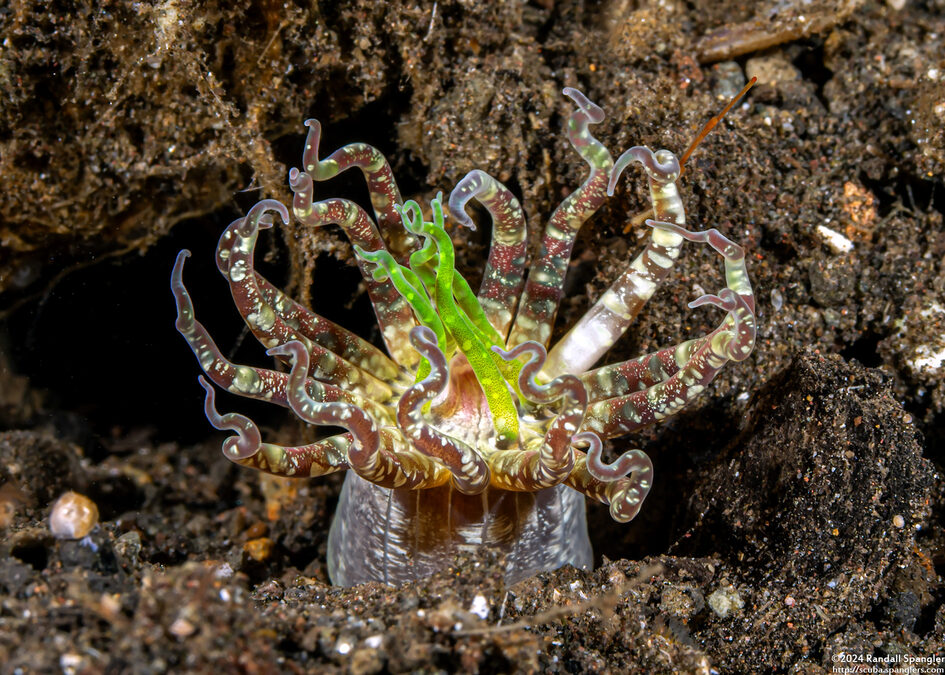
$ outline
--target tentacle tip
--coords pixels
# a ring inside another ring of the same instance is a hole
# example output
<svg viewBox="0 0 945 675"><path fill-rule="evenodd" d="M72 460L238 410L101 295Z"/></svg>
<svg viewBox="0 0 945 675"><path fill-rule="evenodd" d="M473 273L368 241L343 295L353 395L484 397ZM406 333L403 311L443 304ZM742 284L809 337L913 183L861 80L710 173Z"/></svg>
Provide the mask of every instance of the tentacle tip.
<svg viewBox="0 0 945 675"><path fill-rule="evenodd" d="M206 392L207 396L212 397L214 396L214 391L212 385L208 381L203 375L199 375L197 379L199 384Z"/></svg>
<svg viewBox="0 0 945 675"><path fill-rule="evenodd" d="M491 350L505 360L508 361L513 359L512 350L507 351L503 349L497 345L491 346Z"/></svg>
<svg viewBox="0 0 945 675"><path fill-rule="evenodd" d="M612 197L614 195L617 181L619 179L619 175L615 173L616 174L612 174L607 187L606 193L608 197Z"/></svg>
<svg viewBox="0 0 945 675"><path fill-rule="evenodd" d="M427 326L421 325L416 325L410 331L409 336L411 341L415 346L419 342L436 345L437 343L436 333L432 329Z"/></svg>
<svg viewBox="0 0 945 675"><path fill-rule="evenodd" d="M187 249L181 249L177 255L173 267L171 280L173 285L181 281L184 264L185 260L191 256L191 251Z"/></svg>
<svg viewBox="0 0 945 675"><path fill-rule="evenodd" d="M320 128L320 123L318 119L313 118L309 118L304 121L304 126L312 128Z"/></svg>
<svg viewBox="0 0 945 675"><path fill-rule="evenodd" d="M587 115L590 122L595 123L601 122L604 118L604 110L594 103L581 91L572 87L565 87L561 92L570 99Z"/></svg>
<svg viewBox="0 0 945 675"><path fill-rule="evenodd" d="M304 350L304 346L297 340L294 340L281 344L266 350L266 354L271 357L285 356L292 358L296 358L300 349Z"/></svg>

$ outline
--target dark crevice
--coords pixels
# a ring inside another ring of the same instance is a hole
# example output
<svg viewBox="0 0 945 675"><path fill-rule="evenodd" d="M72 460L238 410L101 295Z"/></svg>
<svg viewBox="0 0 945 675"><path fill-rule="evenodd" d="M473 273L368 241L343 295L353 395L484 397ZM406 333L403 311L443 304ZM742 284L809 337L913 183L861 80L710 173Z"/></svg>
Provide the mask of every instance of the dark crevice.
<svg viewBox="0 0 945 675"><path fill-rule="evenodd" d="M840 352L841 356L848 361L854 359L866 367L873 368L879 367L883 362L878 352L878 348L879 344L886 336L871 332L867 332Z"/></svg>

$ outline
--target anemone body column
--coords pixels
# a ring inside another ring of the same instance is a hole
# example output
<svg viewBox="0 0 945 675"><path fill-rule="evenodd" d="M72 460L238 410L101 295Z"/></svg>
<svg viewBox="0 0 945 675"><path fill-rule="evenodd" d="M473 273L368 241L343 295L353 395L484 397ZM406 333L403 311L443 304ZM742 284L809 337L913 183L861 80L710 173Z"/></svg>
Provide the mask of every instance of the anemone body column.
<svg viewBox="0 0 945 675"><path fill-rule="evenodd" d="M400 584L426 577L453 564L459 554L473 552L480 548L505 552L505 582L510 585L544 570L557 569L566 564L590 570L593 558L587 529L584 495L563 484L535 492L513 492L490 487L478 495L463 495L450 484L423 490L386 489L369 482L348 471L328 538L328 571L332 583L345 586L374 581L390 584Z"/></svg>

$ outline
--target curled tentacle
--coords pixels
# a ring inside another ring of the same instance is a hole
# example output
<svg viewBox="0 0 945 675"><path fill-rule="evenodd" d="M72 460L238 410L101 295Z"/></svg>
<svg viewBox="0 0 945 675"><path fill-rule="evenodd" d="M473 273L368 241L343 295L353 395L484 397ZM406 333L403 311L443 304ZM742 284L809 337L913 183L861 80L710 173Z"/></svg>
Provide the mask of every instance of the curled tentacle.
<svg viewBox="0 0 945 675"><path fill-rule="evenodd" d="M461 179L451 193L448 202L450 214L459 225L475 230L475 225L465 211L465 206L469 200L475 198L486 208L493 220L492 242L478 298L489 321L502 336L507 334L524 280L524 268L526 249L526 228L523 210L515 196L501 183L488 174L480 170L473 170Z"/></svg>
<svg viewBox="0 0 945 675"><path fill-rule="evenodd" d="M329 426L341 426L351 432L357 442L350 452L352 465L357 464L363 471L370 472L376 469L380 438L376 422L364 410L351 404L337 402L325 403L316 401L309 396L306 390L306 381L309 368L309 355L301 341L294 341L266 350L270 356L285 356L291 358L293 363L287 388L289 404L295 414L310 424Z"/></svg>
<svg viewBox="0 0 945 675"><path fill-rule="evenodd" d="M318 160L321 126L318 120L310 119L304 123L309 128L302 159L303 169L317 181L327 180L352 167L360 169L365 177L375 215L381 230L398 260L404 262L407 255L417 247L417 240L400 227L400 220L394 207L403 202L390 165L380 151L366 143L353 143L340 148L324 159Z"/></svg>
<svg viewBox="0 0 945 675"><path fill-rule="evenodd" d="M561 411L548 426L539 450L522 452L512 455L503 452L495 453L490 459L494 474L501 474L502 478L493 480L493 484L513 483L514 478L523 484L538 487L550 487L563 481L572 470L574 460L571 448L572 438L581 426L587 405L587 393L581 381L573 375L563 375L546 384L540 385L534 381L542 366L546 353L544 347L537 342L531 341L517 346L511 350L505 351L498 347L492 347L504 360L511 361L524 354L530 357L519 373L518 384L524 396L535 403L547 404L561 398L566 399Z"/></svg>
<svg viewBox="0 0 945 675"><path fill-rule="evenodd" d="M565 483L589 497L609 505L612 518L619 522L629 522L637 515L652 485L653 466L648 456L640 450L633 450L623 455L612 465L603 464L600 460L602 445L599 437L592 433L581 433L574 440L590 443L588 455L576 450L575 468ZM616 475L624 468L621 464L628 465L631 476L621 477ZM606 477L602 480L593 474L598 473ZM613 465L618 465L617 469L612 471Z"/></svg>
<svg viewBox="0 0 945 675"><path fill-rule="evenodd" d="M533 339L546 346L550 342L552 326L563 292L564 281L575 239L580 228L606 200L606 189L613 163L610 153L589 131L589 125L601 122L604 117L603 111L575 89L567 88L563 92L579 106L568 118L567 133L570 143L590 167L590 173L583 183L560 204L553 214L543 234L539 258L531 267L525 289L509 338L509 343L518 344Z"/></svg>
<svg viewBox="0 0 945 675"><path fill-rule="evenodd" d="M376 401L386 401L393 393L389 385L369 372L353 364L317 342L311 341L298 328L285 320L282 312L270 304L258 282L260 278L254 267L254 252L260 228L271 226L271 212L275 210L286 224L289 216L288 209L277 200L263 200L255 205L244 218L235 221L224 231L217 248L217 266L229 283L234 302L247 325L262 344L268 347L299 339L311 355L312 370L309 374L338 386L345 386Z"/></svg>
<svg viewBox="0 0 945 675"><path fill-rule="evenodd" d="M320 345L367 372L376 374L380 379L392 381L398 379L400 368L379 349L353 333L327 320L304 307L287 296L253 269L254 282L262 299L262 305L269 308L285 323L298 329L300 336ZM235 220L225 229L218 243L216 254L217 268L230 283L232 292L236 283L244 284L248 281L233 282L229 276L232 250L239 237L238 231L245 218ZM262 317L266 315L266 311L235 298L237 306L244 319L254 311ZM264 229L273 225L268 213L259 218L258 229Z"/></svg>
<svg viewBox="0 0 945 675"><path fill-rule="evenodd" d="M614 163L607 189L608 196L612 196L621 173L630 163L635 161L641 164L650 178L663 183L674 183L679 177L681 170L679 161L675 154L668 150L662 149L654 153L648 148L644 146L634 146L625 151Z"/></svg>
<svg viewBox="0 0 945 675"><path fill-rule="evenodd" d="M727 321L731 325L730 332L732 338L725 347L725 353L730 361L742 361L749 355L753 348L756 334L754 315L743 297L730 289L726 288L721 290L718 296L709 294L704 295L689 303L687 307L694 308L706 305L715 306L728 312Z"/></svg>
<svg viewBox="0 0 945 675"><path fill-rule="evenodd" d="M696 341L688 361L671 377L657 384L640 391L595 402L588 407L583 426L604 438L611 438L636 430L677 413L699 395L727 362L746 358L753 347L755 334L754 316L744 298L727 287L717 296L703 296L689 306L708 304L718 306L728 312L720 325L707 336Z"/></svg>
<svg viewBox="0 0 945 675"><path fill-rule="evenodd" d="M589 473L596 479L602 482L611 482L625 477L632 472L637 472L641 475L646 474L646 480L649 482L652 471L652 462L642 450L634 449L623 453L613 462L609 464L603 462L602 457L603 444L599 437L592 432L581 432L572 439L575 443L588 443L586 466Z"/></svg>
<svg viewBox="0 0 945 675"><path fill-rule="evenodd" d="M388 250L376 226L362 208L350 200L335 198L314 202L312 177L293 168L289 177L290 187L295 194L293 201L293 213L301 224L312 227L320 227L336 223L342 228L351 243L369 251ZM359 266L387 348L397 362L409 367L416 363L416 354L409 346L409 331L416 324L410 307L389 280L380 281L374 278L371 268L365 260L359 260Z"/></svg>
<svg viewBox="0 0 945 675"><path fill-rule="evenodd" d="M289 407L286 391L288 375L277 371L232 363L224 356L203 325L196 319L193 304L182 278L184 262L191 252L183 249L177 256L171 278L171 287L177 306L177 318L175 326L188 343L208 377L218 386L238 395ZM333 385L309 379L307 383L307 394L319 402L344 401L364 408L372 414L383 418L387 416L386 409L382 405L355 393L346 391Z"/></svg>
<svg viewBox="0 0 945 675"><path fill-rule="evenodd" d="M206 392L205 413L212 426L219 430L234 430L239 435L225 439L222 448L224 455L233 462L279 476L292 477L313 477L347 469L346 450L353 441L351 434L341 434L305 446L287 447L262 442L260 432L256 424L248 417L235 413L219 414L215 407L215 392L207 380L201 376L197 379Z"/></svg>
<svg viewBox="0 0 945 675"><path fill-rule="evenodd" d="M742 297L749 309L753 312L755 307L753 292L747 273L744 249L726 237L714 227L703 231L690 231L675 223L648 219L645 224L656 229L674 233L689 241L707 244L724 258L726 283L729 288Z"/></svg>
<svg viewBox="0 0 945 675"><path fill-rule="evenodd" d="M236 431L238 435L226 438L222 445L223 454L230 460L235 461L246 459L258 453L262 444L261 435L257 426L246 416L236 413L229 413L221 415L215 408L215 393L213 388L203 376L198 376L198 382L206 393L204 410L208 420L215 429L223 431Z"/></svg>
<svg viewBox="0 0 945 675"><path fill-rule="evenodd" d="M528 355L526 363L521 367L518 380L519 388L528 400L541 404L548 404L560 398L570 386L570 378L559 378L548 383L539 385L535 380L543 366L547 355L545 348L535 341L527 341L507 351L497 347L492 347L493 351L501 356L503 360L512 362L522 355Z"/></svg>
<svg viewBox="0 0 945 675"><path fill-rule="evenodd" d="M748 357L753 349L756 337L755 301L746 266L744 249L730 240L713 227L704 231L692 232L674 223L647 220L647 224L657 230L668 231L690 241L707 244L724 258L726 287L719 296L708 296L720 301L701 298L688 305L693 308L705 304L713 304L727 311L730 330L733 338L728 348L729 358L734 361L741 361ZM735 306L727 296L726 291L731 292L735 297Z"/></svg>
<svg viewBox="0 0 945 675"><path fill-rule="evenodd" d="M312 399L306 391L306 375L309 357L301 342L295 341L268 350L269 355L289 357L293 362L287 387L289 403L294 413L311 424L342 427L348 429L355 441L347 448L347 463L361 477L384 487L413 489L429 487L443 483L444 475L417 453L398 447L396 438L380 432L374 418L368 412L357 406L338 402L323 403Z"/></svg>
<svg viewBox="0 0 945 675"><path fill-rule="evenodd" d="M490 483L490 470L483 458L471 447L464 442L442 433L426 422L423 413L423 407L446 389L450 377L446 358L438 346L436 334L424 325L413 328L410 336L412 345L431 366L430 374L409 388L402 396L398 405L397 418L398 426L415 448L424 454L440 461L451 471L452 481L457 490L464 494L480 494Z"/></svg>

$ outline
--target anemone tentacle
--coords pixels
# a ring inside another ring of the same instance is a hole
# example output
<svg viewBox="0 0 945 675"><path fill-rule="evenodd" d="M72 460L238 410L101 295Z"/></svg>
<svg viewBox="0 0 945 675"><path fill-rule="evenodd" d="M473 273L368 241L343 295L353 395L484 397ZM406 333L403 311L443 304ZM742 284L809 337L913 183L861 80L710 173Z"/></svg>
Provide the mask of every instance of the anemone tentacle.
<svg viewBox="0 0 945 675"><path fill-rule="evenodd" d="M609 505L611 517L618 522L628 522L635 518L648 494L652 484L653 465L649 457L640 450L632 450L622 456L628 458L626 464L620 468L633 473L630 477L602 480L595 477L589 470L587 465L590 457L596 457L596 464L600 465L601 441L596 434L589 432L582 432L575 440L590 443L591 447L587 454L575 449L575 463L574 468L566 481L567 485L581 492L588 497Z"/></svg>
<svg viewBox="0 0 945 675"><path fill-rule="evenodd" d="M320 344L314 343L283 320L282 316L266 301L258 285L254 267L254 250L260 229L272 225L261 220L268 210L274 210L282 217L283 223L288 223L289 214L285 206L274 200L263 200L255 205L244 218L231 224L221 237L217 251L218 268L229 283L234 303L256 338L267 348L293 340L301 341L314 358L310 362L313 369L309 374L337 386L347 386L357 393L382 403L393 395L391 387L368 371L348 362Z"/></svg>
<svg viewBox="0 0 945 675"><path fill-rule="evenodd" d="M296 328L300 334L315 344L319 344L347 361L389 383L393 383L403 375L400 367L381 350L354 333L309 310L279 290L257 272L256 281L264 300L287 324Z"/></svg>
<svg viewBox="0 0 945 675"><path fill-rule="evenodd" d="M683 238L677 231L656 227L644 249L612 284L595 304L552 349L545 367L545 375L550 378L561 372L583 372L593 366L627 330L660 283L665 278L680 254ZM655 153L644 147L636 146L623 153L614 167L607 192L611 195L620 172L631 161L640 162L646 171L650 187L652 207L660 220L672 221L681 225L685 223L685 213L675 182L679 176L679 164L674 154L664 149Z"/></svg>
<svg viewBox="0 0 945 675"><path fill-rule="evenodd" d="M441 202L437 198L432 201L433 223L404 219L405 227L435 242L437 250L437 261L434 291L436 306L444 325L467 359L477 378L487 402L501 445L508 445L517 440L519 432L518 415L502 372L494 361L482 334L481 328L458 306L453 294L455 271L455 254L452 243L443 226L444 222Z"/></svg>
<svg viewBox="0 0 945 675"><path fill-rule="evenodd" d="M414 271L397 263L391 254L384 250L368 252L355 245L355 252L361 259L378 266L374 273L375 279L387 277L410 306L421 325L432 330L442 350L451 354L455 348L455 342L447 332L428 294L426 286ZM424 379L430 372L430 363L423 359L417 372L416 381Z"/></svg>
<svg viewBox="0 0 945 675"><path fill-rule="evenodd" d="M336 198L313 202L312 177L306 173L300 173L293 168L290 172L290 186L295 194L293 201L293 214L301 224L312 227L321 227L335 223L342 228L351 243L369 251L388 250L376 226L360 206L349 200ZM409 347L409 332L416 324L411 309L389 280L379 281L374 277L367 262L359 259L358 263L384 340L389 352L398 363L408 367L414 365L417 359L416 352Z"/></svg>
<svg viewBox="0 0 945 675"><path fill-rule="evenodd" d="M477 297L490 323L501 336L508 334L524 281L527 235L525 217L520 203L504 185L482 170L473 170L460 180L450 194L448 202L449 212L459 225L475 229L475 225L465 211L465 206L470 199L476 198L489 213L493 222L492 238L489 256L485 265L482 283Z"/></svg>
<svg viewBox="0 0 945 675"><path fill-rule="evenodd" d="M377 422L364 408L344 402L324 402L313 399L307 392L308 353L301 342L293 341L268 350L268 355L289 357L292 362L287 391L289 405L296 415L310 424L322 426L338 426L348 429L355 441L347 448L347 463L359 476L375 484L390 488L421 489L443 484L449 475L416 450L406 450L401 443L396 443L393 434L382 434Z"/></svg>
<svg viewBox="0 0 945 675"><path fill-rule="evenodd" d="M290 407L286 391L288 376L284 373L262 368L235 364L224 356L203 325L196 319L193 305L182 279L184 261L191 254L186 249L178 254L172 274L171 286L177 305L176 328L187 341L207 376L218 386L230 392L246 397L269 402L286 407ZM382 404L335 386L310 379L306 383L308 395L320 402L344 402L361 407L383 417L389 417L387 410Z"/></svg>
<svg viewBox="0 0 945 675"><path fill-rule="evenodd" d="M372 146L365 143L354 143L341 147L322 160L318 159L321 130L320 121L310 118L303 123L309 128L302 159L303 171L309 174L315 181L325 181L352 167L356 167L361 170L365 178L378 225L394 256L403 264L408 255L417 248L418 242L412 234L399 227L400 219L395 209L402 201L399 189L389 164L383 154Z"/></svg>
<svg viewBox="0 0 945 675"><path fill-rule="evenodd" d="M531 266L524 293L510 335L509 344L518 344L533 339L547 348L551 337L552 325L562 296L565 277L575 239L580 228L587 219L591 217L604 202L613 162L610 151L589 132L589 125L601 122L604 118L603 110L588 100L580 91L566 87L563 92L579 106L568 118L567 128L569 142L590 167L590 172L583 184L568 196L557 208L549 221L543 234L539 259Z"/></svg>
<svg viewBox="0 0 945 675"><path fill-rule="evenodd" d="M213 387L202 375L197 379L206 392L205 403L205 414L211 425L218 430L236 431L238 435L225 438L222 447L223 455L235 463L276 475L316 477L347 469L346 451L353 439L350 433L333 436L314 443L302 446L286 447L263 442L257 425L246 416L236 413L219 414L215 406L215 393Z"/></svg>
<svg viewBox="0 0 945 675"><path fill-rule="evenodd" d="M754 316L744 297L725 287L718 296L705 295L690 304L690 308L710 304L726 310L727 314L718 328L711 332L685 365L670 378L646 389L623 396L606 399L589 405L584 422L584 428L595 432L602 438L611 438L631 432L675 414L701 393L726 362L744 358L746 346L754 342Z"/></svg>
<svg viewBox="0 0 945 675"><path fill-rule="evenodd" d="M443 463L451 472L453 485L463 494L479 494L488 487L490 480L490 470L485 460L477 451L464 442L439 431L424 418L423 407L445 391L449 382L449 374L446 358L438 346L436 333L426 326L418 326L411 331L411 341L414 347L430 365L430 373L422 380L416 383L402 395L398 405L397 422L400 429L416 449L422 453Z"/></svg>
<svg viewBox="0 0 945 675"><path fill-rule="evenodd" d="M622 362L601 367L584 373L580 376L588 393L589 403L595 403L602 400L616 397L643 390L665 381L677 373L705 343L708 338L703 336L661 349L642 356Z"/></svg>
<svg viewBox="0 0 945 675"><path fill-rule="evenodd" d="M583 385L577 377L572 375L563 375L546 384L538 384L535 379L543 364L546 354L544 347L535 341L527 341L508 351L493 346L493 351L509 362L527 354L528 360L519 373L518 383L523 396L533 403L548 404L563 398L565 402L560 412L549 424L538 449L497 451L488 458L494 474L493 484L503 489L516 490L552 487L561 483L571 472L574 462L571 446L572 438L580 428L587 405L587 396Z"/></svg>
<svg viewBox="0 0 945 675"><path fill-rule="evenodd" d="M273 285L254 269L253 275L263 302L283 321L313 343L322 346L350 363L387 381L397 380L402 374L401 368L381 350L354 333L328 320L298 303ZM243 219L237 219L226 228L219 241L217 249L217 267L229 282L229 255L235 234L235 229ZM260 227L269 226L261 220ZM238 305L242 315L245 309Z"/></svg>

